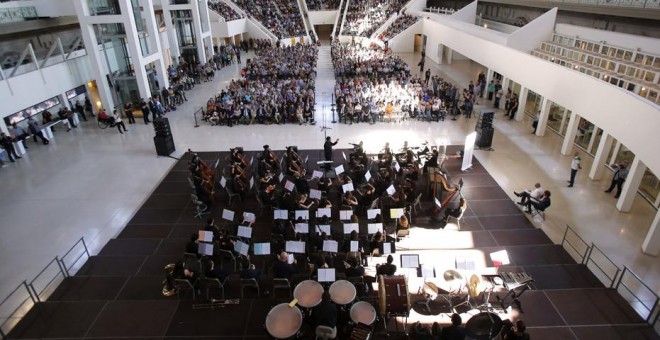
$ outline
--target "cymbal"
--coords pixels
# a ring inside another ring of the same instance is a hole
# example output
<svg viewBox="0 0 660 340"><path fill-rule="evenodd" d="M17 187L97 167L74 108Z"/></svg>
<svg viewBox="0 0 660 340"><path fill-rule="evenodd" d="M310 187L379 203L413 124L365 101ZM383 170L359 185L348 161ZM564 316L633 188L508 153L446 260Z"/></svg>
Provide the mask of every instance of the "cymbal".
<svg viewBox="0 0 660 340"><path fill-rule="evenodd" d="M463 280L463 278L462 274L455 270L451 269L444 272L443 276L445 280L446 281Z"/></svg>

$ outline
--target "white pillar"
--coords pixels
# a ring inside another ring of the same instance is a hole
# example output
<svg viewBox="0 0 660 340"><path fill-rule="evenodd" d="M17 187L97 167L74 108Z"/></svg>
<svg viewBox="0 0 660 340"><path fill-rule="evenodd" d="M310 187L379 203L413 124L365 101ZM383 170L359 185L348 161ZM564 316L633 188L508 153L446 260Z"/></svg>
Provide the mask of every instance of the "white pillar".
<svg viewBox="0 0 660 340"><path fill-rule="evenodd" d="M552 102L546 98L544 96L539 117L538 125L536 131L536 135L539 136L544 136L546 130L548 118L549 118L549 113Z"/></svg>
<svg viewBox="0 0 660 340"><path fill-rule="evenodd" d="M452 62L453 55L451 54L453 54L453 50L451 48L447 48L447 64L451 64Z"/></svg>
<svg viewBox="0 0 660 340"><path fill-rule="evenodd" d="M124 18L124 26L126 34L126 45L132 61L134 74L140 95L141 98L148 98L151 93L143 60L142 50L139 39L135 18L133 14L133 10L130 3L126 1L121 1L120 4L121 11ZM123 113L123 109L119 111Z"/></svg>
<svg viewBox="0 0 660 340"><path fill-rule="evenodd" d="M655 217L643 242L642 247L642 251L646 254L656 256L660 255L660 211L657 211Z"/></svg>
<svg viewBox="0 0 660 340"><path fill-rule="evenodd" d="M528 94L529 90L525 87L521 87L521 89L519 97L519 102L518 109L514 118L515 118L516 121L522 121L525 113L525 108L527 101Z"/></svg>
<svg viewBox="0 0 660 340"><path fill-rule="evenodd" d="M630 212L632 205L645 172L647 168L643 162L636 156L632 164L628 175L623 185L622 192L616 204L617 209L622 212Z"/></svg>
<svg viewBox="0 0 660 340"><path fill-rule="evenodd" d="M509 87L509 80L507 77L503 76L501 84L502 86L502 92L503 90L502 96L499 103L498 109L502 109L505 107L506 97L507 91Z"/></svg>
<svg viewBox="0 0 660 340"><path fill-rule="evenodd" d="M603 131L603 135L601 136L600 143L596 152L592 166L589 173L589 178L592 180L600 180L602 177L605 169L605 165L608 160L606 159L608 156L613 144L613 140L612 136Z"/></svg>
<svg viewBox="0 0 660 340"><path fill-rule="evenodd" d="M163 14L166 27L167 35L169 43L170 53L171 59L172 57L174 61L174 65L178 65L181 52L179 48L179 44L178 39L176 33L176 29L172 22L172 17L171 12L169 8L169 1L167 0L162 1L163 10ZM164 74L159 76L163 79Z"/></svg>
<svg viewBox="0 0 660 340"><path fill-rule="evenodd" d="M440 44L438 44L438 50L437 54L438 58L438 64L443 64L444 58L444 52L443 54L444 49L444 45Z"/></svg>
<svg viewBox="0 0 660 340"><path fill-rule="evenodd" d="M198 60L201 64L205 63L207 59L206 55L206 51L204 47L204 30L203 30L198 2L194 0L191 0L190 3L192 6L192 16L193 26L195 37L195 42L197 49L197 56Z"/></svg>
<svg viewBox="0 0 660 340"><path fill-rule="evenodd" d="M494 72L493 70L489 68L486 73L486 88L487 88L489 83L493 80ZM487 93L487 89L486 90L486 95Z"/></svg>
<svg viewBox="0 0 660 340"><path fill-rule="evenodd" d="M572 113L567 126L567 130L562 143L561 154L564 155L568 155L572 152L578 130L580 116L575 113Z"/></svg>

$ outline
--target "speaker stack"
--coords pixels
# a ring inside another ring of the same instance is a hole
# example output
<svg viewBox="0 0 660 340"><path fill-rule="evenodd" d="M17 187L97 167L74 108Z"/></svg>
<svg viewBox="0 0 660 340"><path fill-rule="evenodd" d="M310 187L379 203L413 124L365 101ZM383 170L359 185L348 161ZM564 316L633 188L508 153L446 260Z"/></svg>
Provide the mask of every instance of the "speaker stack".
<svg viewBox="0 0 660 340"><path fill-rule="evenodd" d="M477 122L475 129L477 133L476 139L475 143L477 147L482 148L487 148L491 147L492 143L493 136L494 130L492 124L494 116L494 111L481 111L478 117Z"/></svg>
<svg viewBox="0 0 660 340"><path fill-rule="evenodd" d="M174 152L175 148L173 138L170 127L169 120L166 118L155 118L153 122L155 133L154 141L158 157L159 156L168 156Z"/></svg>

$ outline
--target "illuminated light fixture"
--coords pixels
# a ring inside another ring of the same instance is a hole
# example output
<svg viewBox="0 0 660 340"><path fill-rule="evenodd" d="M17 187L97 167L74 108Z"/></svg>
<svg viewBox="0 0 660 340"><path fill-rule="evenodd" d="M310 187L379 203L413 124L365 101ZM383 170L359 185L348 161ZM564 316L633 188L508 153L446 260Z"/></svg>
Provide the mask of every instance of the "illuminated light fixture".
<svg viewBox="0 0 660 340"><path fill-rule="evenodd" d="M102 106L101 101L96 101L96 104L98 108L101 108Z"/></svg>
<svg viewBox="0 0 660 340"><path fill-rule="evenodd" d="M574 69L578 69L578 68L577 64L575 67L574 65Z"/></svg>
<svg viewBox="0 0 660 340"><path fill-rule="evenodd" d="M87 84L89 88L93 88L93 82L89 81L91 82L88 82Z"/></svg>
<svg viewBox="0 0 660 340"><path fill-rule="evenodd" d="M644 91L647 89L644 87L643 86L641 90Z"/></svg>

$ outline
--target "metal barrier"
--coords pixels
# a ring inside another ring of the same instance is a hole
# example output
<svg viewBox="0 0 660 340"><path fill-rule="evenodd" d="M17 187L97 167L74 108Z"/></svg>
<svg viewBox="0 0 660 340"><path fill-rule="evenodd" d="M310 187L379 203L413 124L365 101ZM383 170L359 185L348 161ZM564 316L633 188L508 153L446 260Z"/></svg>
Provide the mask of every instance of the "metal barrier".
<svg viewBox="0 0 660 340"><path fill-rule="evenodd" d="M65 272L66 276L71 276L70 269L86 254L89 259L90 255L87 247L83 237L81 237L62 257L60 260L61 266ZM67 264L66 259L74 250L79 249L77 247L80 243L83 247L80 252L70 264Z"/></svg>
<svg viewBox="0 0 660 340"><path fill-rule="evenodd" d="M37 302L42 302L40 295L44 293L53 283L57 278L61 275L63 279L67 277L64 270L61 265L59 258L57 256L47 264L35 277L35 278L28 283L28 287L31 288L35 298ZM42 275L45 275L49 272L56 271L48 276L46 276L46 281L44 284L42 281ZM44 287L38 290L34 285L38 285L39 287L43 286ZM54 267L53 264L57 264L57 268Z"/></svg>
<svg viewBox="0 0 660 340"><path fill-rule="evenodd" d="M590 249L588 243L583 240L568 224L561 242L562 247L579 263L582 264L584 263ZM565 247L569 245L569 248Z"/></svg>
<svg viewBox="0 0 660 340"><path fill-rule="evenodd" d="M7 337L5 327L11 330L15 324L19 322L22 317L21 312L27 313L36 301L26 281L24 280L4 299L0 303L0 323L0 335L4 340Z"/></svg>
<svg viewBox="0 0 660 340"><path fill-rule="evenodd" d="M587 268L591 269L590 264L596 267L602 275L598 274L595 270L591 270L598 279L606 286L613 288L619 273L621 272L621 269L608 257L593 243L592 243L587 256L584 263L587 267ZM605 277L603 278L602 276L603 274Z"/></svg>
<svg viewBox="0 0 660 340"><path fill-rule="evenodd" d="M648 322L653 325L657 322L659 312L656 311L660 297L649 287L634 273L627 267L625 265L623 270L615 287L614 288L630 303L634 310ZM650 321L654 315L653 321ZM622 292L622 288L626 288Z"/></svg>

